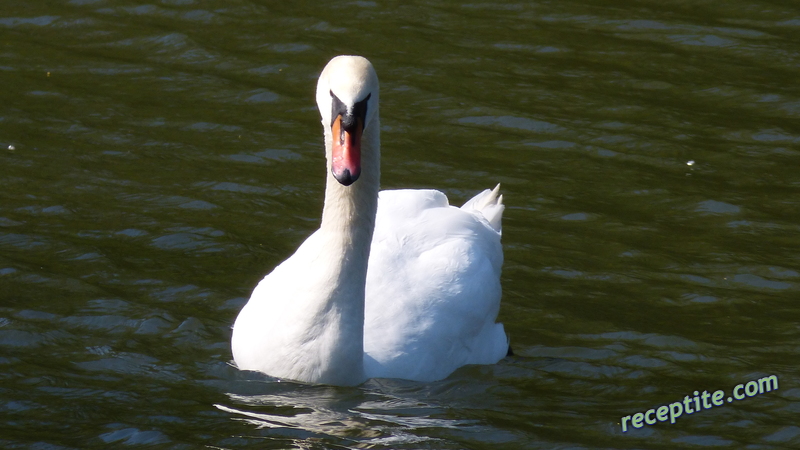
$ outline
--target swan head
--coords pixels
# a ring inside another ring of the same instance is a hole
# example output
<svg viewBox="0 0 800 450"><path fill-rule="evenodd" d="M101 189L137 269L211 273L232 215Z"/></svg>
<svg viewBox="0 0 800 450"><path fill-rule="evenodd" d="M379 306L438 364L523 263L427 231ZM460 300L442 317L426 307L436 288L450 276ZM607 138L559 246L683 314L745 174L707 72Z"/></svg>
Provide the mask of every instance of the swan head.
<svg viewBox="0 0 800 450"><path fill-rule="evenodd" d="M330 61L323 70L317 85L316 98L326 136L331 136L332 142L329 156L332 174L338 182L345 186L349 186L359 178L361 170L362 135L378 125L376 118L378 113L379 85L377 75L371 63L365 58L358 56L337 56Z"/></svg>

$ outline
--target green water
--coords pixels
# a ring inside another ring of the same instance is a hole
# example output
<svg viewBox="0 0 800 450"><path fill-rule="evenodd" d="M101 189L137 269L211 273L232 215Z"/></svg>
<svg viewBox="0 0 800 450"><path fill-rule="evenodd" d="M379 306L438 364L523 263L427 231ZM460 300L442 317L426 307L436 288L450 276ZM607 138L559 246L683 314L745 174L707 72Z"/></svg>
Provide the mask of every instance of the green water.
<svg viewBox="0 0 800 450"><path fill-rule="evenodd" d="M744 1L716 2L342 2L168 1L141 3L107 0L4 2L0 8L0 445L5 448L664 448L785 449L800 446L800 306L800 9L792 2ZM324 173L321 128L314 100L315 77L332 55L355 52L371 59L382 82L383 188L438 188L457 204L500 181L505 196L503 302L500 315L517 354L493 366L466 367L436 384L374 379L355 389L300 385L238 371L230 365L230 326L255 284L319 225ZM780 389L654 424L622 432L620 419L706 391L726 391L774 373Z"/></svg>

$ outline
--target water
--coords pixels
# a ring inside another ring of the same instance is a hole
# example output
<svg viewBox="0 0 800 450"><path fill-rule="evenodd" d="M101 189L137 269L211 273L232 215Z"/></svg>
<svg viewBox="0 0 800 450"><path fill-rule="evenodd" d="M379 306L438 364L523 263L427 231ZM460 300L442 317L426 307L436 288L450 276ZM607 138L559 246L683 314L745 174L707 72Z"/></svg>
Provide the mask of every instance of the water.
<svg viewBox="0 0 800 450"><path fill-rule="evenodd" d="M73 0L69 2L6 2L0 9L0 345L0 444L6 448L510 448L791 448L800 444L800 365L798 292L800 285L800 89L800 12L792 2L427 2L274 3L256 2ZM330 57L346 52L370 57L382 82L383 187L436 187L457 203L500 181L505 195L503 305L500 314L517 355L492 366L467 367L436 384L374 379L355 389L299 385L235 370L230 364L230 326L257 281L319 225L324 171L319 120L313 98L316 76ZM780 389L636 429L622 433L622 418L682 400L695 392L725 390L774 373Z"/></svg>

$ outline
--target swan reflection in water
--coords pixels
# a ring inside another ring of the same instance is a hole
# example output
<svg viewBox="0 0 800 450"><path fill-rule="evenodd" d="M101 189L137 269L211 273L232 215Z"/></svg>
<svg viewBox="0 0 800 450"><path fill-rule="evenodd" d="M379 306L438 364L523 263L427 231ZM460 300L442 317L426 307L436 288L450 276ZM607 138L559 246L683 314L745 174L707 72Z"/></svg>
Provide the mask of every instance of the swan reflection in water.
<svg viewBox="0 0 800 450"><path fill-rule="evenodd" d="M396 446L436 441L457 434L477 435L497 432L475 420L459 420L446 418L448 409L427 398L433 389L440 395L462 395L463 391L475 389L475 381L472 377L467 388L464 380L443 381L430 385L391 379L374 379L356 388L301 384L292 382L268 383L258 380L259 387L273 392L260 394L229 393L229 404L214 404L215 407L255 427L257 436L263 439L287 440L302 448L306 441L321 439L325 442L346 446Z"/></svg>

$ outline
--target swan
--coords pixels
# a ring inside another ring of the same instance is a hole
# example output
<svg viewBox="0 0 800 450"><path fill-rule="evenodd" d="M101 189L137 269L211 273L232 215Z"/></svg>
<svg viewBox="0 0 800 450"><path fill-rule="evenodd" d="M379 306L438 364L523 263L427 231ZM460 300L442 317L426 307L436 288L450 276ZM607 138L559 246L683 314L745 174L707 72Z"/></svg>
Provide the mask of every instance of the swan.
<svg viewBox="0 0 800 450"><path fill-rule="evenodd" d="M440 381L465 364L495 364L511 350L502 324L495 323L501 298L500 274L503 258L500 236L503 205L499 187L481 192L461 207L450 206L445 195L437 190L380 190L380 158L379 82L371 62L360 56L336 56L324 67L317 84L316 99L322 119L327 165L326 188L320 228L259 283L234 322L231 343L234 362L239 369L263 372L274 377L308 383L348 386L360 384L370 378L397 378L420 381Z"/></svg>

